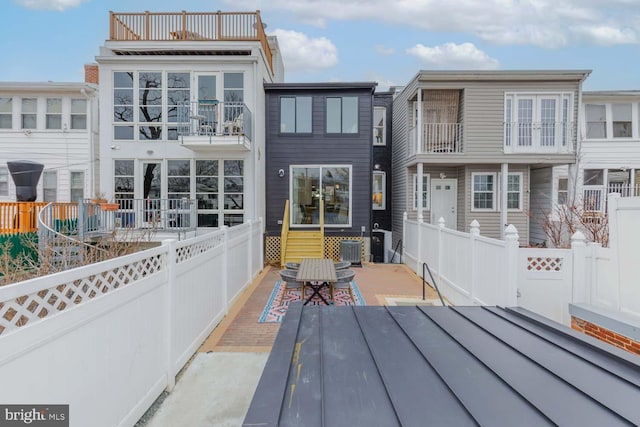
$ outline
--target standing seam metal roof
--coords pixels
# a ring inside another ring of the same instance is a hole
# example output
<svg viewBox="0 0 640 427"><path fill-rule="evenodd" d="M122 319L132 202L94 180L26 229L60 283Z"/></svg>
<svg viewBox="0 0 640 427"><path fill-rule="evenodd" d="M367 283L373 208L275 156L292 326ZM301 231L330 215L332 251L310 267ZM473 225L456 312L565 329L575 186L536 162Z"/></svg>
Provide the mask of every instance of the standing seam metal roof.
<svg viewBox="0 0 640 427"><path fill-rule="evenodd" d="M285 318L244 422L245 426L461 426L470 425L531 426L548 425L593 426L640 425L640 359L524 310L494 307L304 307L293 303Z"/></svg>

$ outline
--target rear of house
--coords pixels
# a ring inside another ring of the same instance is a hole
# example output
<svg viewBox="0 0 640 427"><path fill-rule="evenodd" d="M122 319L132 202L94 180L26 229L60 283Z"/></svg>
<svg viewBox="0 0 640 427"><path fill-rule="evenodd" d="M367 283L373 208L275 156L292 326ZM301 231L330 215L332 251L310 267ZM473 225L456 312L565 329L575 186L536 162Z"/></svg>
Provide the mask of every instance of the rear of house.
<svg viewBox="0 0 640 427"><path fill-rule="evenodd" d="M520 243L525 245L545 237L540 228L551 206L551 181L541 178L551 173L554 165L575 165L576 128L582 83L589 71L421 71L393 101L393 221L394 243L402 238L402 218L405 211L409 218L435 223L442 217L447 228L468 231L471 221L478 220L482 236L501 238L506 224L514 224L519 231Z"/></svg>

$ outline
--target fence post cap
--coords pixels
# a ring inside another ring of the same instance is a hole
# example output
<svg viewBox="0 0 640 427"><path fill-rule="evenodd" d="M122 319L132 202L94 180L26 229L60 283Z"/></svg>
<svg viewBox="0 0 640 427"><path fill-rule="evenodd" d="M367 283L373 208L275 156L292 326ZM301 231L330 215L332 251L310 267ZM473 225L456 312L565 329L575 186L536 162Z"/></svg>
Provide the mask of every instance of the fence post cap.
<svg viewBox="0 0 640 427"><path fill-rule="evenodd" d="M440 228L444 228L445 226L445 221L443 217L440 217L438 220L438 224Z"/></svg>
<svg viewBox="0 0 640 427"><path fill-rule="evenodd" d="M582 232L578 230L571 237L571 245L573 246L577 244L583 246L585 245L586 241L586 237Z"/></svg>
<svg viewBox="0 0 640 427"><path fill-rule="evenodd" d="M474 219L470 224L470 234L475 235L479 235L480 233L480 225L478 221Z"/></svg>
<svg viewBox="0 0 640 427"><path fill-rule="evenodd" d="M505 232L505 239L508 240L515 240L519 239L519 236L516 227L512 224L510 224L506 227Z"/></svg>
<svg viewBox="0 0 640 427"><path fill-rule="evenodd" d="M404 212L403 213L403 219L407 220L406 219L408 218L408 215L406 211Z"/></svg>

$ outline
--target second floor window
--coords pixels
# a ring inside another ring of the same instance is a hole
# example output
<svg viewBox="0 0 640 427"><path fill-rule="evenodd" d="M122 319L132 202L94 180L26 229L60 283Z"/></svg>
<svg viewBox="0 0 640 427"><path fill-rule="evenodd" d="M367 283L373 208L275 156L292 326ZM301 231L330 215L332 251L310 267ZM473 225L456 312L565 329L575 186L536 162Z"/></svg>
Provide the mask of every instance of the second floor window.
<svg viewBox="0 0 640 427"><path fill-rule="evenodd" d="M631 104L612 104L612 132L613 138L632 138L632 108Z"/></svg>
<svg viewBox="0 0 640 427"><path fill-rule="evenodd" d="M606 109L605 105L586 104L585 108L586 124L586 136L588 139L607 138L606 127Z"/></svg>
<svg viewBox="0 0 640 427"><path fill-rule="evenodd" d="M0 167L0 196L8 196L8 168L4 167Z"/></svg>
<svg viewBox="0 0 640 427"><path fill-rule="evenodd" d="M87 129L87 101L84 99L71 99L71 105L70 128L76 130Z"/></svg>
<svg viewBox="0 0 640 427"><path fill-rule="evenodd" d="M374 114L373 121L374 119L373 138L373 145L386 145L386 133L385 129L386 115L386 108L382 107L374 107Z"/></svg>
<svg viewBox="0 0 640 427"><path fill-rule="evenodd" d="M43 176L43 200L46 202L56 202L57 194L57 171L44 171Z"/></svg>
<svg viewBox="0 0 640 427"><path fill-rule="evenodd" d="M46 129L62 129L62 99L58 98L46 98Z"/></svg>
<svg viewBox="0 0 640 427"><path fill-rule="evenodd" d="M312 97L282 97L280 100L280 133L311 133L312 129Z"/></svg>
<svg viewBox="0 0 640 427"><path fill-rule="evenodd" d="M339 133L354 134L358 133L358 97L328 97L326 100L326 133Z"/></svg>
<svg viewBox="0 0 640 427"><path fill-rule="evenodd" d="M0 98L0 129L12 129L12 98Z"/></svg>
<svg viewBox="0 0 640 427"><path fill-rule="evenodd" d="M21 124L21 129L37 129L37 98L22 98Z"/></svg>

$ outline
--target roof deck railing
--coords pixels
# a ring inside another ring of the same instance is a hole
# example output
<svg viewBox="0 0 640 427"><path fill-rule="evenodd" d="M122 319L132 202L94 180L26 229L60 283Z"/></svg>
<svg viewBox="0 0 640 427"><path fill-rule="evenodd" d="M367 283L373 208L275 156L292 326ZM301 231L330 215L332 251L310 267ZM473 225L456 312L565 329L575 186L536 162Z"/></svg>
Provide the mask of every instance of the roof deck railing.
<svg viewBox="0 0 640 427"><path fill-rule="evenodd" d="M128 13L110 12L110 41L242 41L260 41L267 61L272 70L272 55L259 11L253 12L167 12L155 13L147 11L136 13Z"/></svg>

